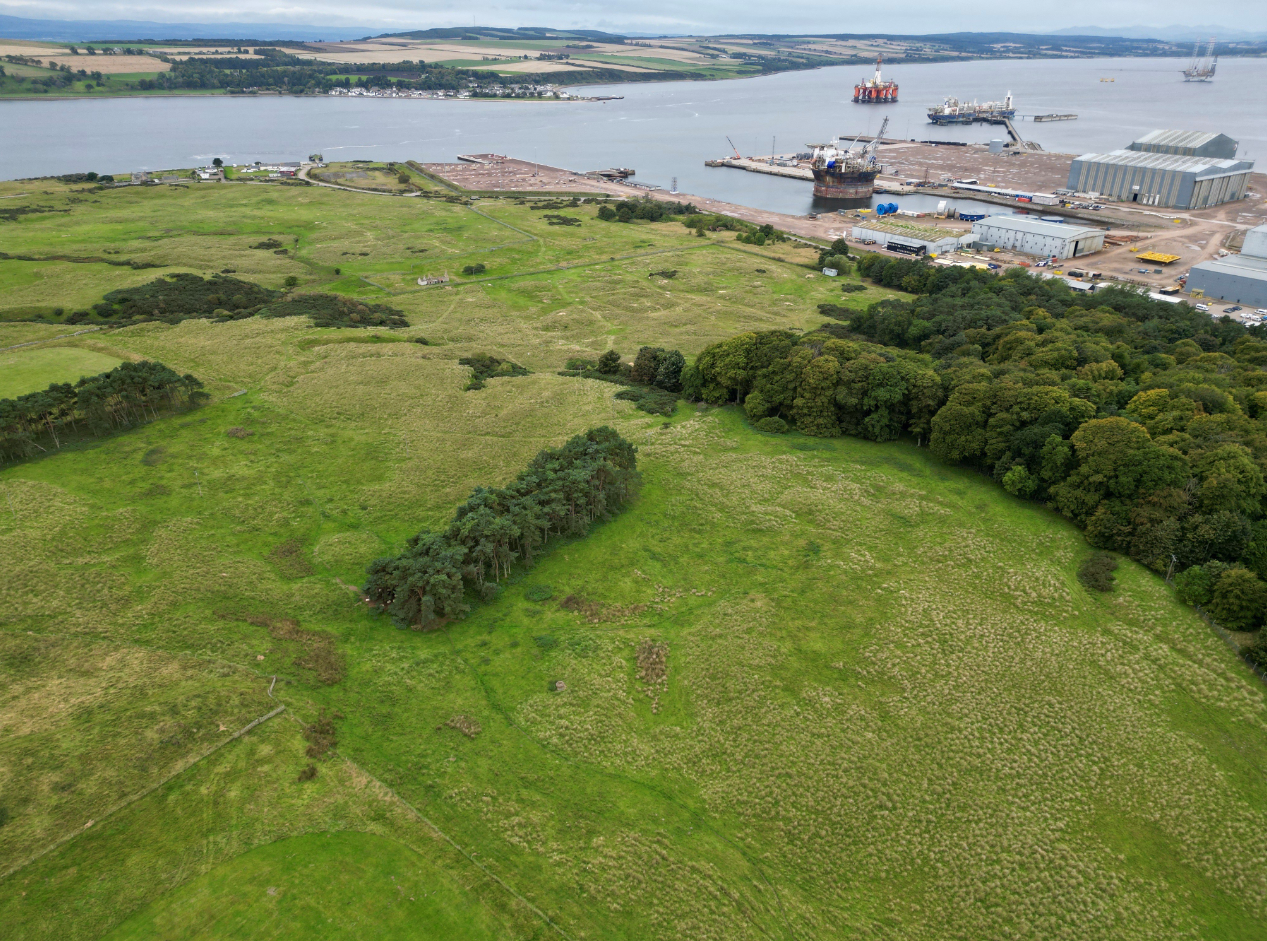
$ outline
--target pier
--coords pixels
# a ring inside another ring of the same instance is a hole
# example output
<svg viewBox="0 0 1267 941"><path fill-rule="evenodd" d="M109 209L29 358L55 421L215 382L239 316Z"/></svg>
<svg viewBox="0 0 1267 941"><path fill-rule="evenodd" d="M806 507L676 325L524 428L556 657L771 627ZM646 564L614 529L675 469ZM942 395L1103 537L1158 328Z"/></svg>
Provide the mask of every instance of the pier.
<svg viewBox="0 0 1267 941"><path fill-rule="evenodd" d="M797 166L785 166L747 158L724 158L722 159L705 161L705 165L711 167L729 167L748 171L811 181L814 179L812 171L808 168Z"/></svg>

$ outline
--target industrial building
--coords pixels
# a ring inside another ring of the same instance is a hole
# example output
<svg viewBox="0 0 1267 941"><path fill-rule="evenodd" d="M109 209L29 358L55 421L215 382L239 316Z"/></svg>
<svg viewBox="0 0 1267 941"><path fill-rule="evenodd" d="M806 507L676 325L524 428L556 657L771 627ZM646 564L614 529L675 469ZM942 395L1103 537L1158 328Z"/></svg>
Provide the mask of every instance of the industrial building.
<svg viewBox="0 0 1267 941"><path fill-rule="evenodd" d="M1117 150L1104 154L1086 154L1072 160L1067 187L1071 190L1144 205L1188 209L1199 209L1244 198L1254 161L1126 150Z"/></svg>
<svg viewBox="0 0 1267 941"><path fill-rule="evenodd" d="M1206 296L1260 308L1267 308L1267 224L1252 230L1246 235L1241 253L1196 264L1191 269L1186 287L1192 293L1202 292Z"/></svg>
<svg viewBox="0 0 1267 941"><path fill-rule="evenodd" d="M873 240L882 247L892 251L915 255L943 254L955 251L960 247L960 236L955 232L933 226L925 226L884 221L868 221L852 228L852 236L856 241Z"/></svg>
<svg viewBox="0 0 1267 941"><path fill-rule="evenodd" d="M973 223L973 238L979 246L1009 249L1032 255L1062 259L1077 257L1103 250L1105 230L1076 225L1045 221L1028 216L1010 215L994 215Z"/></svg>
<svg viewBox="0 0 1267 941"><path fill-rule="evenodd" d="M1165 130L1155 130L1131 143L1128 148L1132 151L1220 159L1235 159L1239 142L1223 134L1204 132Z"/></svg>

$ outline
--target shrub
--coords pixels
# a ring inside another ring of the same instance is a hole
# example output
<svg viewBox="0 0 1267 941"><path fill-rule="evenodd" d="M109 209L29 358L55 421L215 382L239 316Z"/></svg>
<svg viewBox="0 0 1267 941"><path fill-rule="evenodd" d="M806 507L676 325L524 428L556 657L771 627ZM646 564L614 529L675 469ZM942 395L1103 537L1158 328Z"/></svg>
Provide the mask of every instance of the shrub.
<svg viewBox="0 0 1267 941"><path fill-rule="evenodd" d="M539 648L546 650L552 649L557 646L558 641L550 635L542 635L534 638L534 641Z"/></svg>
<svg viewBox="0 0 1267 941"><path fill-rule="evenodd" d="M464 266L461 273L466 276L471 276L481 274L487 270L485 265L482 263L476 263L476 264Z"/></svg>
<svg viewBox="0 0 1267 941"><path fill-rule="evenodd" d="M1225 629L1245 631L1257 630L1262 624L1264 606L1267 606L1267 586L1251 572L1239 566L1227 568L1214 582L1209 607L1212 615Z"/></svg>
<svg viewBox="0 0 1267 941"><path fill-rule="evenodd" d="M294 275L289 275L284 280L284 285L287 287L296 287L299 283L298 277Z"/></svg>
<svg viewBox="0 0 1267 941"><path fill-rule="evenodd" d="M597 365L597 372L607 375L614 375L620 373L621 359L620 354L614 350L608 350L600 356Z"/></svg>
<svg viewBox="0 0 1267 941"><path fill-rule="evenodd" d="M271 317L310 316L314 327L334 327L353 328L376 327L401 328L409 325L401 311L386 305L371 303L337 295L313 293L292 296L285 300L269 304L258 312L260 316Z"/></svg>
<svg viewBox="0 0 1267 941"><path fill-rule="evenodd" d="M761 432L775 434L783 434L787 432L789 428L788 423L783 419L776 416L769 416L759 420L756 424L756 428Z"/></svg>
<svg viewBox="0 0 1267 941"><path fill-rule="evenodd" d="M1227 566L1222 563L1214 562L1201 566L1193 566L1175 575L1173 581L1176 592L1180 600L1187 604L1203 606L1209 604L1212 597L1214 581Z"/></svg>
<svg viewBox="0 0 1267 941"><path fill-rule="evenodd" d="M852 293L861 292L867 290L866 286L858 282L847 282L841 285L841 289L843 293Z"/></svg>
<svg viewBox="0 0 1267 941"><path fill-rule="evenodd" d="M497 377L517 377L529 375L529 370L508 360L502 360L485 353L477 353L470 357L459 358L459 365L467 366L473 368L473 375L465 389L469 391L483 388L485 380Z"/></svg>
<svg viewBox="0 0 1267 941"><path fill-rule="evenodd" d="M1115 579L1113 574L1119 565L1117 558L1109 552L1094 552L1078 569L1077 578L1087 589L1103 592L1113 591Z"/></svg>
<svg viewBox="0 0 1267 941"><path fill-rule="evenodd" d="M758 392L752 392L744 399L744 406L745 412L749 420L754 422L763 418L769 413L770 405L768 401Z"/></svg>
<svg viewBox="0 0 1267 941"><path fill-rule="evenodd" d="M530 586L525 590L524 595L525 599L534 602L540 602L548 600L554 595L551 586L544 584L535 584Z"/></svg>

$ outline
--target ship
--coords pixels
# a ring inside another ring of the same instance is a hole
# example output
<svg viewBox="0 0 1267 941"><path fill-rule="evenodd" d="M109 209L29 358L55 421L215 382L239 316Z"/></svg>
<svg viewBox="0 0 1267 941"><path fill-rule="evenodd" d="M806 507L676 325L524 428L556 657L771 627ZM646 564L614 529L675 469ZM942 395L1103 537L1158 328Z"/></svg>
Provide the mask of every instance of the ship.
<svg viewBox="0 0 1267 941"><path fill-rule="evenodd" d="M928 118L931 123L938 125L967 125L978 122L1001 124L1016 117L1010 90L1002 102L962 102L952 97L945 98L943 104L929 109Z"/></svg>
<svg viewBox="0 0 1267 941"><path fill-rule="evenodd" d="M894 103L898 102L898 83L891 81L883 81L881 75L882 55L877 55L874 77L865 79L854 87L853 103L876 103L881 104Z"/></svg>
<svg viewBox="0 0 1267 941"><path fill-rule="evenodd" d="M1208 82L1214 78L1217 67L1217 55L1215 51L1216 41L1212 38L1209 43L1204 55L1200 55L1200 42L1194 48L1192 63L1188 68L1181 71L1185 82Z"/></svg>
<svg viewBox="0 0 1267 941"><path fill-rule="evenodd" d="M817 198L831 200L870 200L874 192L874 182L881 169L876 159L876 151L890 120L886 117L876 138L857 149L857 139L852 144L842 148L838 138L827 144L809 145L813 151L811 166L814 179L813 195Z"/></svg>

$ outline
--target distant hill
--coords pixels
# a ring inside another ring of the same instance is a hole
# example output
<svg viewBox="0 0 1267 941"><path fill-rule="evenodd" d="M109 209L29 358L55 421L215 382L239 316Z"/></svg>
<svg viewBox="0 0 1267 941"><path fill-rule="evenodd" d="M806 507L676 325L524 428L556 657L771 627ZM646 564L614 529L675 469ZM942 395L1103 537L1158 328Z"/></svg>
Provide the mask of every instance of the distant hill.
<svg viewBox="0 0 1267 941"><path fill-rule="evenodd" d="M1221 26L1186 26L1173 25L1164 27L1141 26L1110 28L1089 26L1073 27L1050 31L1049 35L1068 36L1092 36L1119 37L1133 39L1155 39L1174 42L1190 42L1215 38L1222 42L1250 42L1267 40L1267 31L1249 31Z"/></svg>
<svg viewBox="0 0 1267 941"><path fill-rule="evenodd" d="M453 40L469 39L478 40L582 39L607 42L622 42L625 36L597 30L566 30L544 27L499 28L495 27L450 27L378 34L375 38L444 39Z"/></svg>
<svg viewBox="0 0 1267 941"><path fill-rule="evenodd" d="M373 28L326 27L289 24L228 22L222 23L201 23L106 20L101 21L36 19L0 15L0 38L63 42L118 41L149 39L163 40L224 39L245 40L333 41L362 38L374 32Z"/></svg>

